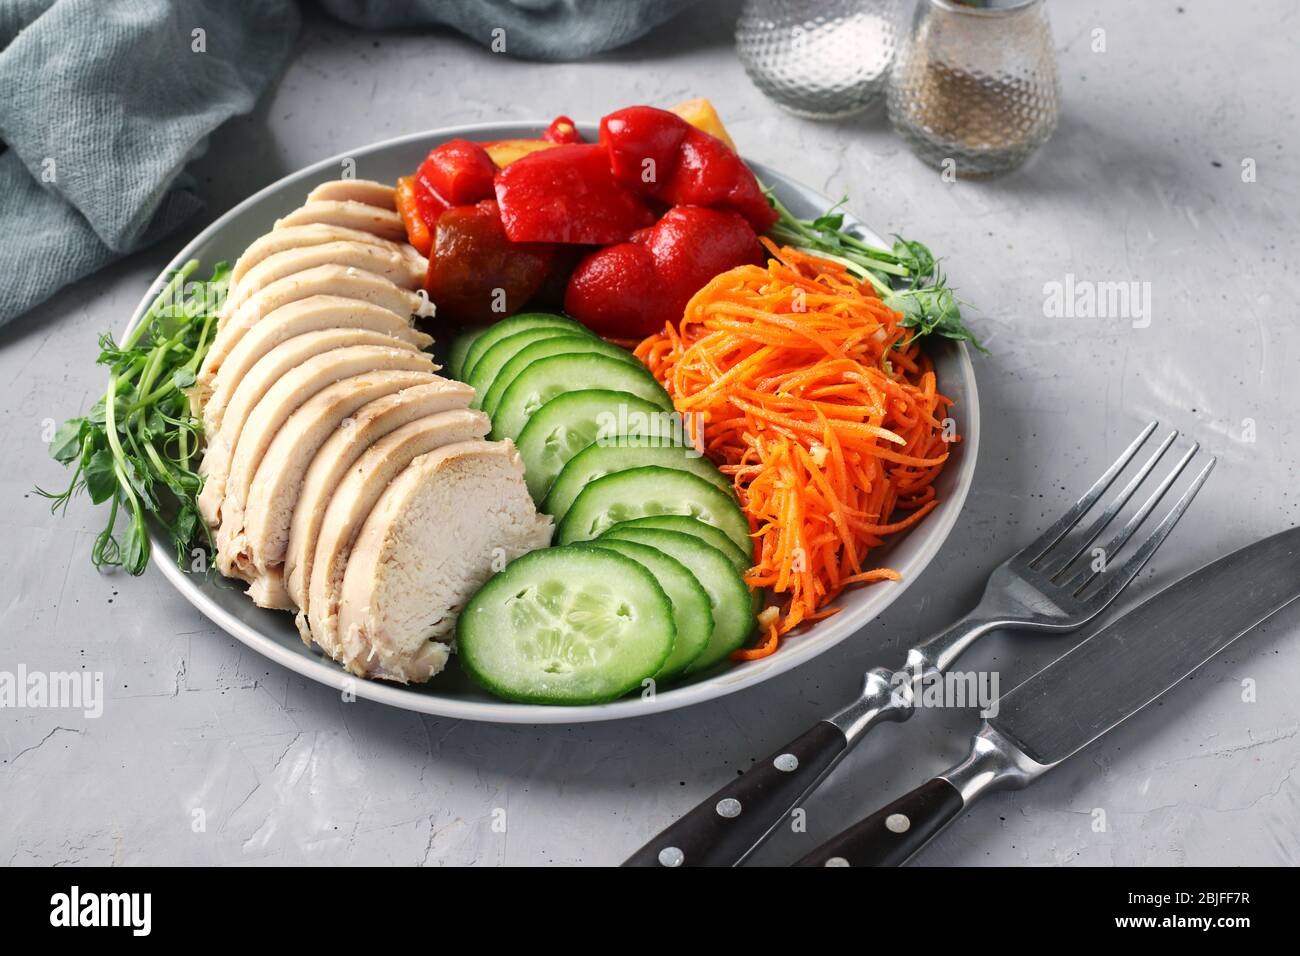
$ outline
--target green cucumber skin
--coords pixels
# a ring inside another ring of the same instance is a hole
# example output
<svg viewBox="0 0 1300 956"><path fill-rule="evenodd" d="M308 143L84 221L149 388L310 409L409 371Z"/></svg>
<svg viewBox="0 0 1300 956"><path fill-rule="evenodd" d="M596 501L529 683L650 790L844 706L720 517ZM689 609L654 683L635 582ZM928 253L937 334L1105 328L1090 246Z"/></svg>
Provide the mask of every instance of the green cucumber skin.
<svg viewBox="0 0 1300 956"><path fill-rule="evenodd" d="M497 371L482 396L481 409L491 417L495 412L510 383L532 362L554 355L588 352L639 365L638 361L630 352L596 337L561 334L532 342L511 356ZM480 370L487 360L486 354L479 366Z"/></svg>
<svg viewBox="0 0 1300 956"><path fill-rule="evenodd" d="M747 552L738 547L726 534L713 526L692 517L680 515L651 515L618 523L606 531L604 535L610 535L619 530L631 528L643 528L676 531L696 537L721 551L731 560L743 578L753 565L752 552ZM751 588L754 615L758 614L763 609L765 592L763 588Z"/></svg>
<svg viewBox="0 0 1300 956"><path fill-rule="evenodd" d="M673 531L688 534L721 551L733 562L742 575L752 567L752 555L739 547L725 533L711 525L686 515L648 515L618 523L606 531L604 535L610 535L619 530L638 528Z"/></svg>
<svg viewBox="0 0 1300 956"><path fill-rule="evenodd" d="M492 324L469 347L461 373L467 377L472 374L475 364L484 352L502 338L524 329L543 326L571 328L578 332L592 334L586 327L567 317L554 313L536 312L518 314Z"/></svg>
<svg viewBox="0 0 1300 956"><path fill-rule="evenodd" d="M687 666L682 674L689 676L712 667L746 644L752 636L757 626L750 589L745 584L740 574L724 553L692 536L679 532L644 529L629 529L605 536L641 543L662 551L688 567L709 594L713 610L714 630L707 648Z"/></svg>
<svg viewBox="0 0 1300 956"><path fill-rule="evenodd" d="M589 545L578 545L568 548L545 548L530 552L516 559L487 581L466 604L457 621L457 655L466 673L489 692L504 699L529 704L578 706L605 703L616 700L637 689L660 670L671 654L675 638L671 602L653 574L641 564L617 552ZM501 621L483 622L477 618L480 612L493 609L482 607L516 590L528 579L524 577L535 563L562 562L576 555L579 559L595 557L605 566L600 574L636 583L649 605L643 609L649 618L638 630L638 635L657 632L662 636L662 652L654 655L653 662L628 673L622 680L607 680L609 687L593 692L555 690L542 692L510 687L484 667L478 648L478 642L502 640Z"/></svg>
<svg viewBox="0 0 1300 956"><path fill-rule="evenodd" d="M466 356L473 343L487 331L487 327L464 329L455 336L448 351L447 375L457 380L463 380L461 376Z"/></svg>
<svg viewBox="0 0 1300 956"><path fill-rule="evenodd" d="M473 373L466 377L466 382L475 388L476 394L472 407L483 408L487 393L501 370L518 351L552 338L566 338L581 339L587 337L579 336L560 326L538 326L523 329L500 339L480 355L474 366Z"/></svg>
<svg viewBox="0 0 1300 956"><path fill-rule="evenodd" d="M494 440L517 439L535 408L530 412L525 412L525 402L532 396L558 386L559 391L545 396L538 406L567 391L596 388L628 392L660 406L662 411L676 415L671 399L645 367L594 354L572 353L541 359L519 374L506 390L497 406L490 437Z"/></svg>
<svg viewBox="0 0 1300 956"><path fill-rule="evenodd" d="M655 681L668 681L682 673L707 648L713 629L713 619L709 596L692 572L678 560L652 547L625 539L599 538L591 542L591 546L611 549L642 564L656 577L673 607L676 640L672 651L659 672L654 675ZM687 646L684 637L692 629L703 633L700 640L691 642L694 646ZM670 574L678 580L664 580Z"/></svg>
<svg viewBox="0 0 1300 956"><path fill-rule="evenodd" d="M555 476L562 468L549 473L544 456L546 437L552 430L562 427L570 429L590 423L592 427L592 443L600 439L604 429L598 418L605 414L614 415L615 428L620 420L629 421L635 416L642 416L647 421L657 421L663 410L649 401L627 393L605 389L582 389L563 393L541 407L531 417L515 441L525 466L525 474L530 493L538 503L544 499ZM620 409L625 413L621 416L617 413Z"/></svg>
<svg viewBox="0 0 1300 956"><path fill-rule="evenodd" d="M666 444L640 439L619 438L608 442L593 443L569 460L553 481L541 509L560 522L576 498L587 485L602 477L639 467L656 466L687 472L708 481L727 494L732 494L732 484L713 463L687 446Z"/></svg>
<svg viewBox="0 0 1300 956"><path fill-rule="evenodd" d="M663 510L642 512L631 517L640 517L644 514L684 514L698 518L694 511L668 510L676 507L671 501L674 493L679 499L689 492L692 505L699 504L713 512L714 520L709 522L726 533L736 545L742 549L750 543L748 521L734 500L729 495L703 479L685 472L648 465L607 475L588 484L574 501L557 528L555 538L557 544L568 544L598 536L608 528L592 529L590 523L607 513L604 509L619 504L631 508L640 507L648 495L661 495L667 490L669 501L662 502Z"/></svg>

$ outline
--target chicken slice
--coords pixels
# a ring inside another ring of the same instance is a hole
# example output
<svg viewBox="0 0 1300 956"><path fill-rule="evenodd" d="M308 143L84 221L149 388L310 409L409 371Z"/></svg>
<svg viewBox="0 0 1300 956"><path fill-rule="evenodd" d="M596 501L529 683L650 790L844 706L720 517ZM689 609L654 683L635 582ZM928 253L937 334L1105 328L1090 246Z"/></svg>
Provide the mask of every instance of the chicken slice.
<svg viewBox="0 0 1300 956"><path fill-rule="evenodd" d="M270 256L291 249L311 246L338 241L350 241L373 245L391 252L409 255L404 244L385 239L365 231L330 224L314 223L273 230L251 243L237 261L231 271L230 286L233 290L249 270Z"/></svg>
<svg viewBox="0 0 1300 956"><path fill-rule="evenodd" d="M227 496L221 507L222 522L216 536L219 550L219 570L250 583L249 594L259 606L290 609L294 606L284 589L281 570L292 516L307 470L322 445L339 430L353 426L352 414L374 400L415 386L447 381L430 372L389 371L367 373L338 381L314 395L289 416L270 443L249 484L245 501L229 492L244 482L233 474L227 483Z"/></svg>
<svg viewBox="0 0 1300 956"><path fill-rule="evenodd" d="M354 201L390 210L396 209L395 190L392 186L370 180L354 179L342 179L324 183L314 188L307 196L307 203L326 200Z"/></svg>
<svg viewBox="0 0 1300 956"><path fill-rule="evenodd" d="M473 441L444 447L415 459L388 487L368 515L347 558L338 600L337 627L342 646L341 663L355 674L401 682L426 681L445 666L459 610L492 573L525 552L548 546L552 533L551 519L537 512L525 485L523 464L511 442Z"/></svg>
<svg viewBox="0 0 1300 956"><path fill-rule="evenodd" d="M309 200L307 203L275 222L274 228L279 229L313 223L336 225L368 232L385 239L400 241L406 239L406 231L400 215L392 208L383 208L352 200L321 199Z"/></svg>
<svg viewBox="0 0 1300 956"><path fill-rule="evenodd" d="M237 286L228 293L222 312L226 320L248 299L278 279L322 265L350 267L383 276L403 288L413 290L422 286L428 261L410 246L408 251L396 252L373 243L340 240L310 246L288 249L270 255L247 271Z"/></svg>
<svg viewBox="0 0 1300 956"><path fill-rule="evenodd" d="M477 410L461 409L444 412L408 423L376 442L354 464L334 491L321 523L314 554L306 603L301 605L297 619L300 633L307 634L327 653L338 660L337 619L339 593L352 544L367 516L389 483L416 458L443 446L484 437L492 426L486 415ZM460 544L449 539L446 544L457 550Z"/></svg>
<svg viewBox="0 0 1300 956"><path fill-rule="evenodd" d="M226 357L244 335L264 317L293 302L317 295L328 295L365 301L381 307L409 320L411 316L427 317L433 315L433 306L425 295L402 288L383 276L348 266L325 264L294 273L273 281L245 300L222 324L207 353L198 375L198 393L210 394L212 382ZM202 406L195 404L195 412Z"/></svg>
<svg viewBox="0 0 1300 956"><path fill-rule="evenodd" d="M450 410L467 408L475 390L462 383L439 378L434 384L415 386L370 402L352 416L350 426L331 435L316 454L306 472L293 510L283 562L283 577L288 599L300 608L306 605L313 559L322 520L336 487L359 457L374 443L393 431L410 422Z"/></svg>
<svg viewBox="0 0 1300 956"><path fill-rule="evenodd" d="M206 431L214 434L220 427L226 405L249 370L273 348L298 335L335 328L370 330L398 339L417 349L424 349L433 343L432 337L413 328L407 320L384 308L367 302L335 296L319 295L293 302L266 316L243 336L224 361L204 403L203 414ZM204 385L196 382L196 389L202 401Z"/></svg>
<svg viewBox="0 0 1300 956"><path fill-rule="evenodd" d="M334 381L367 372L388 370L437 371L430 356L397 339L371 331L350 329L332 329L298 336L271 350L245 375L226 408L221 429L209 437L206 451L199 468L206 480L197 500L200 513L212 528L219 528L222 504L227 494L227 482L247 426L255 421L262 427L274 416L280 416L277 425L310 396ZM273 435L260 433L256 440L268 442ZM246 457L256 445L250 444Z"/></svg>

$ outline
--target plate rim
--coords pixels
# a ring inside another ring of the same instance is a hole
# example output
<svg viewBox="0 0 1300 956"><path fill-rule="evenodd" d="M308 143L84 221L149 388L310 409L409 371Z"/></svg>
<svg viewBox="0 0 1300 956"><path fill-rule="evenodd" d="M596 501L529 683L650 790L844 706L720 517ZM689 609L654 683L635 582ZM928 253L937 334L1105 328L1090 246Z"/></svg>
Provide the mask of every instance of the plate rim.
<svg viewBox="0 0 1300 956"><path fill-rule="evenodd" d="M954 490L926 524L930 532L898 582L881 582L874 587L888 586L870 617L851 626L835 627L836 617L825 619L790 645L789 651L726 671L715 676L653 695L588 706L556 706L498 701L465 700L415 692L404 686L355 677L320 655L306 656L230 614L201 590L173 560L173 551L154 521L148 523L152 563L178 592L207 619L254 651L300 675L354 697L433 716L507 724L579 724L650 716L724 697L781 675L828 651L869 625L894 604L929 566L948 539L961 514L973 482L980 442L980 405L973 363L965 343L950 341L968 398L962 409L967 420L962 439L962 457ZM288 173L234 205L187 242L149 286L122 334L127 335L138 323L167 277L236 217L298 181L359 156L422 141L432 141L533 127L544 130L546 122L523 119L453 125L396 136L332 155ZM755 170L768 170L793 186L825 199L823 193L766 165L749 163ZM586 136L596 129L595 123L577 123ZM882 238L863 222L862 227L880 242Z"/></svg>

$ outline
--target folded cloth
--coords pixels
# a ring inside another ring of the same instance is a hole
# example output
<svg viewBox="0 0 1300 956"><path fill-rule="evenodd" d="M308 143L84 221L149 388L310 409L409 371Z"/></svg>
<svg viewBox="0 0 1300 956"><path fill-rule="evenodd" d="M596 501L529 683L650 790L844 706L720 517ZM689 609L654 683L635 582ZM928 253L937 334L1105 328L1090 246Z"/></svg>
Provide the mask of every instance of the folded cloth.
<svg viewBox="0 0 1300 956"><path fill-rule="evenodd" d="M0 5L0 140L8 149L0 153L0 325L27 310L62 287L168 234L202 208L202 199L183 167L206 151L209 135L230 117L248 112L288 58L300 26L299 5L292 0L136 0L110 4L97 0L4 0ZM448 25L490 48L511 55L554 60L576 58L626 43L680 12L695 0L320 0L326 10L343 21L364 28Z"/></svg>
<svg viewBox="0 0 1300 956"><path fill-rule="evenodd" d="M320 5L339 20L369 29L388 29L407 26L447 25L493 50L524 58L558 61L578 59L626 44L677 15L697 0L320 0Z"/></svg>
<svg viewBox="0 0 1300 956"><path fill-rule="evenodd" d="M289 0L246 0L238 5L215 0L141 0L108 4L95 0L20 0L0 21L0 137L9 149L0 159L0 274L4 279L0 323L16 316L63 286L170 232L203 206L194 186L182 173L185 164L205 151L209 134L231 116L248 111L287 57L299 27L299 11Z"/></svg>

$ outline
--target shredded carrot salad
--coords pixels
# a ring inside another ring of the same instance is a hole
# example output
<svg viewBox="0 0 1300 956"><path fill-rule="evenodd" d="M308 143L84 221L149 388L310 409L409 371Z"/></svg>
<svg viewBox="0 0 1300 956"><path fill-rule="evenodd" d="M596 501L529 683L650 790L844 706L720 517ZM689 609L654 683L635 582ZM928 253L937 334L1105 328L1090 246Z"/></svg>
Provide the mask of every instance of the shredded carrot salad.
<svg viewBox="0 0 1300 956"><path fill-rule="evenodd" d="M781 606L759 617L764 631L758 646L734 652L733 659L755 659L774 653L784 635L802 623L828 617L839 609L825 607L850 584L901 579L895 571L867 566L868 555L885 537L916 524L937 505L934 483L948 457L944 420L951 401L938 392L932 364L899 321L901 317L838 263L764 241L772 256L766 267L744 266L719 275L691 299L680 323L642 341L634 351L669 391L697 441L733 482L755 538L754 565L745 577L750 587L771 589Z"/></svg>

